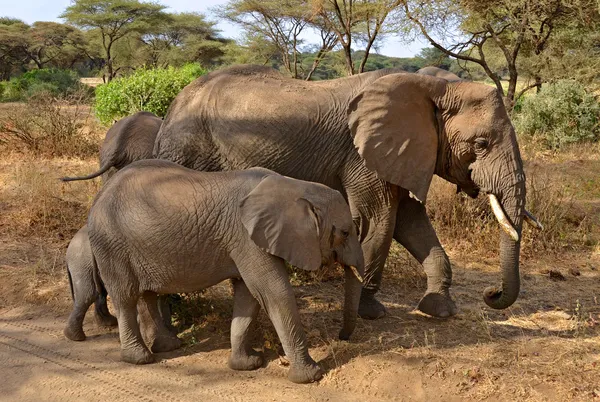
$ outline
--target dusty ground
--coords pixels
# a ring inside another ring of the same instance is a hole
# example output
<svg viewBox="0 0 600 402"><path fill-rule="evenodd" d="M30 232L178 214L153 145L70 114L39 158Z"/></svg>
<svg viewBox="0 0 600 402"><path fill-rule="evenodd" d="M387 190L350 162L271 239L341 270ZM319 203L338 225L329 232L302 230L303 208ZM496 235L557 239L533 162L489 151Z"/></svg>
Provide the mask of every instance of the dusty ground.
<svg viewBox="0 0 600 402"><path fill-rule="evenodd" d="M381 296L390 314L379 321L360 321L350 343L336 340L341 320L342 280L329 272L312 279L293 277L313 356L327 372L318 384L296 385L286 380L287 369L278 355L278 341L267 318L261 313L261 329L255 334L255 346L264 348L268 358L265 367L253 372L237 372L227 369L231 304L227 283L189 300L187 314L193 318L179 328L186 347L176 352L159 355L159 363L138 367L120 362L117 330L96 327L90 311L84 326L88 339L83 342L67 341L61 333L71 305L63 258L68 239L84 221L86 209L99 184L91 182L66 185L50 180L66 173L93 171L95 161L33 158L9 154L0 165L0 400L48 401L215 400L375 400L485 400L588 401L600 397L600 253L598 242L598 191L593 179L600 176L600 162L595 156L578 159L540 156L529 168L565 181L580 214L577 233L564 236L589 236L556 249L536 253L531 249L523 250L521 295L516 304L505 311L492 311L483 304L480 291L499 280L497 255L492 248L452 238L440 232L454 266L453 295L460 309L459 316L445 320L429 318L413 311L426 286L420 269L396 246L389 260Z"/></svg>

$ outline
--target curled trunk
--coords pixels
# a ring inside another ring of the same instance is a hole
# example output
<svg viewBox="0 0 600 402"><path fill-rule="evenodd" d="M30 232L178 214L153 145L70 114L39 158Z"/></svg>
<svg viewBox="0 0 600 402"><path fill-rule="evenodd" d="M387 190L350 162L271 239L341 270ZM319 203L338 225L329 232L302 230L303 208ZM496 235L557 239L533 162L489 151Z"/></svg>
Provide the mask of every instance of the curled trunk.
<svg viewBox="0 0 600 402"><path fill-rule="evenodd" d="M484 292L484 300L487 305L495 309L504 309L512 305L516 300L519 294L520 288L519 260L520 252L520 238L517 242L508 234L502 230L500 241L500 261L502 276L502 284L501 288L493 287L486 288ZM508 191L503 194L501 202L503 210L518 234L519 238L521 234L525 201L525 182L522 180L512 186Z"/></svg>

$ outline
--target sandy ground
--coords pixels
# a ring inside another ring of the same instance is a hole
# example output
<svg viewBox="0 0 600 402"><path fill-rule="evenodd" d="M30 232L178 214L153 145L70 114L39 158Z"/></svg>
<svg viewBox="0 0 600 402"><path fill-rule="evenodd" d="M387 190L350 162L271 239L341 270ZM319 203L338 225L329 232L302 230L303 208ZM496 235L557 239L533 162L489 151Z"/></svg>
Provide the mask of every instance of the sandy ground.
<svg viewBox="0 0 600 402"><path fill-rule="evenodd" d="M267 364L254 372L234 372L227 367L231 302L225 283L202 295L219 311L200 319L199 324L180 333L186 344L181 350L158 355L158 364L136 366L120 362L117 330L95 327L90 310L84 326L89 339L83 342L68 341L62 333L69 307L67 280L43 281L36 287L20 287L18 269L4 261L0 264L0 287L18 292L4 292L0 312L0 375L3 384L0 400L39 401L224 400L247 401L316 400L320 401L389 400L423 401L480 400L591 400L600 396L600 335L597 324L600 319L598 299L600 261L590 259L587 265L579 267L580 276L568 275L569 261L562 262L566 279L556 281L541 273L525 274L522 296L515 306L503 312L487 310L480 301L479 291L496 276L485 261L468 267L456 266L454 295L461 309L459 316L446 320L432 319L413 311L411 306L418 300L418 289L401 294L398 283L388 283L381 294L391 314L378 321L361 321L350 343L335 340L341 317L340 304L342 283L339 279L296 287L298 301L309 336L311 354L326 370L325 378L316 384L296 385L286 379L287 369L273 346L273 330L263 313L260 318L262 326L256 335L256 346L266 348ZM39 298L49 300L43 305L16 300L19 295L33 301Z"/></svg>

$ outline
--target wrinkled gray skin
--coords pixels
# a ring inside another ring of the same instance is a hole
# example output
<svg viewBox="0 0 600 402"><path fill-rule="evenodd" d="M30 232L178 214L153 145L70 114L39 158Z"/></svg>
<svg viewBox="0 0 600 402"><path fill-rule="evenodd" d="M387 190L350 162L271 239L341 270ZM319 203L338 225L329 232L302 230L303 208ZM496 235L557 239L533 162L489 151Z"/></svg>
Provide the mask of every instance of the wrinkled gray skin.
<svg viewBox="0 0 600 402"><path fill-rule="evenodd" d="M64 181L87 180L101 175L104 183L118 170L135 161L146 159L151 159L156 136L162 123L162 119L149 112L137 112L118 121L109 128L100 150L100 166L99 170L86 176L76 177L64 177L60 179Z"/></svg>
<svg viewBox="0 0 600 402"><path fill-rule="evenodd" d="M264 308L273 323L291 365L288 377L298 383L312 382L322 377L321 370L308 353L306 340L284 262L309 270L317 269L323 264L339 263L346 268L344 318L340 339L348 339L356 324L361 284L348 266L355 266L360 274L364 273L363 255L349 208L340 193L320 184L291 179L261 168L255 168L244 171L211 173L193 171L168 161L148 160L133 163L116 174L97 195L88 218L90 242L100 275L117 309L123 361L139 364L150 363L155 359L143 342L136 319L136 304L139 298L152 318L156 332L152 352L167 351L179 346L178 340L165 330L158 316L156 304L157 293L165 294L198 291L232 277L234 286L234 309L231 330L232 353L228 363L231 368L241 370L257 369L264 360L249 344L249 331L260 307Z"/></svg>
<svg viewBox="0 0 600 402"><path fill-rule="evenodd" d="M77 232L69 244L65 259L73 303L73 308L63 332L68 339L75 341L82 341L87 338L83 330L83 322L89 307L93 304L95 305L95 316L96 322L99 326L112 327L117 326L117 319L109 313L107 302L107 292L102 282L93 278L96 270L88 235L88 229L87 224ZM171 314L168 303L165 301L159 304L160 313L166 326L171 332L176 333L170 322ZM142 331L146 342L150 344L154 342L152 331ZM142 309L140 319L143 330L149 320Z"/></svg>
<svg viewBox="0 0 600 402"><path fill-rule="evenodd" d="M417 74L426 75L430 76L444 79L449 82L454 82L463 81L460 77L446 70L433 66L428 66L420 69L416 72Z"/></svg>
<svg viewBox="0 0 600 402"><path fill-rule="evenodd" d="M82 326L85 315L92 302L95 306L95 317L98 325L103 326L113 327L117 325L117 319L109 313L106 302L107 293L103 286L97 289L94 280L94 262L88 236L88 230L86 225L78 231L69 244L66 254L66 260L69 282L74 306L64 330L64 334L68 339L76 341L83 341L86 337Z"/></svg>
<svg viewBox="0 0 600 402"><path fill-rule="evenodd" d="M295 178L323 183L341 192L348 200L362 243L368 282L363 289L359 314L366 318L379 318L386 310L373 296L380 286L383 267L393 238L405 247L423 266L428 277L427 291L417 307L422 311L433 316L443 317L456 314L456 307L449 294L452 276L450 264L426 213L424 204L433 173L459 186L474 198L481 191L496 194L516 230L520 233L525 201L525 176L514 130L500 97L494 88L479 83L453 82L421 74L402 73L394 69L381 70L329 81L307 82L285 78L271 68L256 66L237 66L207 74L187 86L174 100L158 134L154 153L155 157L171 160L197 170L216 171L261 166ZM502 233L501 252L502 287L485 289L484 300L490 307L501 309L510 306L519 294L519 245Z"/></svg>

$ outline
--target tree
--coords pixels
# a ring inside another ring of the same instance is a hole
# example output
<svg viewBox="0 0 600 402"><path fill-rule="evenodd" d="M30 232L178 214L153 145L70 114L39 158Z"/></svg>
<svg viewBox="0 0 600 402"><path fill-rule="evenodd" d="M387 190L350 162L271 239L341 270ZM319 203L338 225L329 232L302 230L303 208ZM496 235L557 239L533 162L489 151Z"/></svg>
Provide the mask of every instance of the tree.
<svg viewBox="0 0 600 402"><path fill-rule="evenodd" d="M27 50L29 43L27 33L29 26L20 20L9 18L0 18L0 67L2 80L8 80L13 72L18 69L24 70L24 68L30 60Z"/></svg>
<svg viewBox="0 0 600 402"><path fill-rule="evenodd" d="M452 63L451 58L445 53L436 48L429 47L421 49L421 50L417 57L423 58L423 65L428 66L432 65L446 70L450 70L449 69Z"/></svg>
<svg viewBox="0 0 600 402"><path fill-rule="evenodd" d="M249 36L267 38L278 50L283 66L293 78L298 78L302 75L299 69L300 64L299 57L300 52L299 47L301 43L300 36L306 26L311 16L304 0L232 0L224 6L220 8L218 13L222 17L243 27Z"/></svg>
<svg viewBox="0 0 600 402"><path fill-rule="evenodd" d="M402 4L400 0L311 0L314 12L321 18L326 29L336 34L338 41L344 52L346 65L347 75L353 75L356 71L352 55L353 50L352 45L353 39L365 43L365 52L359 67L359 72L363 71L371 49L375 42L389 32L384 29L384 24L389 14Z"/></svg>
<svg viewBox="0 0 600 402"><path fill-rule="evenodd" d="M437 49L446 54L463 62L470 62L481 66L487 75L494 83L501 94L505 95L506 103L510 111L515 100L526 91L541 84L541 76L517 93L517 81L519 74L519 56L541 57L556 36L557 32L570 26L576 26L581 33L592 22L598 22L598 13L594 0L539 0L535 2L528 0L463 0L459 2L448 0L403 0L404 13L418 31ZM508 86L505 92L502 85L502 74L508 75ZM498 62L502 67L494 68L492 61L495 54L499 54ZM445 38L444 42L436 38Z"/></svg>
<svg viewBox="0 0 600 402"><path fill-rule="evenodd" d="M153 3L146 3L135 0L73 0L72 4L59 16L70 23L85 30L94 30L100 35L107 73L107 80L111 81L116 75L118 71L114 66L113 48L116 42L133 33L141 34L149 31L151 27L167 18L166 14L161 11L166 7Z"/></svg>
<svg viewBox="0 0 600 402"><path fill-rule="evenodd" d="M81 49L85 43L83 36L80 31L73 27L61 23L39 21L34 23L27 33L29 40L29 45L26 51L29 57L36 65L41 70L45 65L56 60L65 54L67 48L70 47L77 49Z"/></svg>
<svg viewBox="0 0 600 402"><path fill-rule="evenodd" d="M172 13L160 23L152 27L150 31L140 36L140 40L144 43L149 50L148 55L148 64L157 67L166 67L170 65L178 66L191 61L196 61L205 66L209 66L224 55L224 47L228 40L219 37L215 24L206 20L204 15L197 13Z"/></svg>

